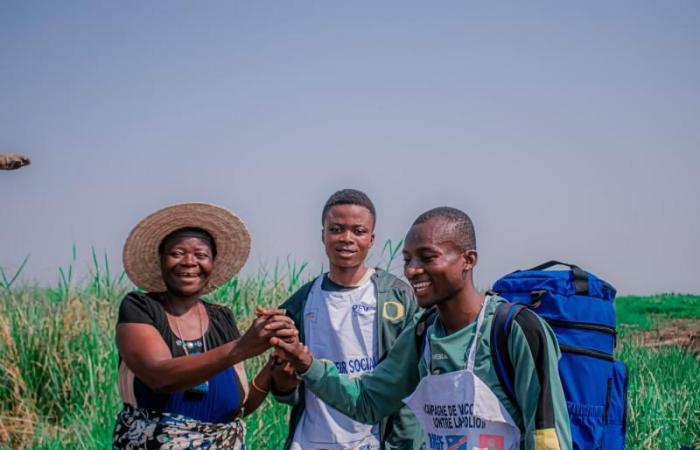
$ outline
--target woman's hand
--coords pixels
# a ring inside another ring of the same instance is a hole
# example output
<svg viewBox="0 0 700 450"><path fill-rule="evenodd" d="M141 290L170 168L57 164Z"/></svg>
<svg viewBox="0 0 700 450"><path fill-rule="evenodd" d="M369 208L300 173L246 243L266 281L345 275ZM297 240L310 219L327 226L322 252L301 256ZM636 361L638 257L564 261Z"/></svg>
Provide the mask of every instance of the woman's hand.
<svg viewBox="0 0 700 450"><path fill-rule="evenodd" d="M270 314L260 315L240 338L200 354L185 356L173 357L171 351L158 331L151 325L139 323L121 323L117 325L116 338L119 352L128 368L153 391L169 393L182 391L210 379L221 371L242 361L260 354L271 346L271 339L288 340L297 339L298 332L294 326L293 321L280 310L265 310Z"/></svg>
<svg viewBox="0 0 700 450"><path fill-rule="evenodd" d="M308 371L313 359L313 357L307 346L303 344L296 338L286 340L276 337L272 337L271 342L274 346L283 351L284 357L293 367L297 373L302 374Z"/></svg>
<svg viewBox="0 0 700 450"><path fill-rule="evenodd" d="M300 380L297 378L295 369L282 355L284 353L276 349L271 356L271 365L270 367L272 379L272 384L273 388L277 393L284 394L291 392L300 384Z"/></svg>
<svg viewBox="0 0 700 450"><path fill-rule="evenodd" d="M245 359L259 355L269 348L272 344L272 339L277 339L282 341L296 338L298 332L291 318L285 316L283 310L265 310L266 314L259 314L245 333L239 340L237 345L246 355Z"/></svg>

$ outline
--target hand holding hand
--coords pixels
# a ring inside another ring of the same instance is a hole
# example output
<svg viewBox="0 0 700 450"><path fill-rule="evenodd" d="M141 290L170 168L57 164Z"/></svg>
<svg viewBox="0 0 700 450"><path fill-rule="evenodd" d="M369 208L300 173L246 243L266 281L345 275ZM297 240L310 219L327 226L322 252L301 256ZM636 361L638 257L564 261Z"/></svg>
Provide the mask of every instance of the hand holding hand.
<svg viewBox="0 0 700 450"><path fill-rule="evenodd" d="M273 345L284 352L284 358L293 366L297 373L303 373L307 371L312 363L313 357L307 346L303 344L296 338L286 340L275 337L270 340Z"/></svg>
<svg viewBox="0 0 700 450"><path fill-rule="evenodd" d="M267 308L259 306L256 306L256 317L268 316L281 315L285 315L286 311L283 309L279 309Z"/></svg>
<svg viewBox="0 0 700 450"><path fill-rule="evenodd" d="M292 319L283 314L279 314L280 310L269 310L270 314L259 315L240 339L238 345L251 357L259 355L269 348L273 343L273 338L280 341L294 339L298 336L298 331L295 327Z"/></svg>
<svg viewBox="0 0 700 450"><path fill-rule="evenodd" d="M280 393L288 393L292 391L300 384L300 380L296 377L296 371L289 361L281 358L273 352L270 359L271 363L270 371L272 378L272 383L274 390Z"/></svg>

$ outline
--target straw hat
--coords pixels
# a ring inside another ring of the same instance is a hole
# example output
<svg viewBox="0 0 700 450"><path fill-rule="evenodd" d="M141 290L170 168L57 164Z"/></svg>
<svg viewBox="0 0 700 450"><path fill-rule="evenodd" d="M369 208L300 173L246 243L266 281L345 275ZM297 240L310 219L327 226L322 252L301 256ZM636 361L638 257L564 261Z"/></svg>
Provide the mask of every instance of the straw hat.
<svg viewBox="0 0 700 450"><path fill-rule="evenodd" d="M139 222L127 238L123 251L123 265L128 276L134 284L145 291L162 292L167 290L162 277L158 248L163 239L172 232L181 228L192 227L200 228L210 233L216 243L217 253L213 270L203 293L207 293L217 288L237 274L244 264L250 252L250 236L244 223L230 211L221 207L204 203L185 203L164 208L153 213Z"/></svg>

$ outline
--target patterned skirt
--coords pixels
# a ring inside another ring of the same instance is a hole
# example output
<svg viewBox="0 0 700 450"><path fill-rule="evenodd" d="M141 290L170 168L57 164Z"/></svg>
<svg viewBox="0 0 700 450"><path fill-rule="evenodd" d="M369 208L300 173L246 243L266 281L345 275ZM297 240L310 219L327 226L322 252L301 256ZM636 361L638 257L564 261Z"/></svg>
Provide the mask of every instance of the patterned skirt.
<svg viewBox="0 0 700 450"><path fill-rule="evenodd" d="M182 450L199 449L222 450L244 450L245 425L240 419L227 423L220 424L203 422L176 414L152 412L126 405L117 416L113 438L113 450Z"/></svg>

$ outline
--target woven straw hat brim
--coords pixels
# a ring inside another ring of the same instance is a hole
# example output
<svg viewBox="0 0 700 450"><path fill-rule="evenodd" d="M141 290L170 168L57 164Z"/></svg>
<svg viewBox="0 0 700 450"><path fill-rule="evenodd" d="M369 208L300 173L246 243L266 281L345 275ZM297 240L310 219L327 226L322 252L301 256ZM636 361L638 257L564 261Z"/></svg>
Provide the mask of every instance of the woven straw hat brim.
<svg viewBox="0 0 700 450"><path fill-rule="evenodd" d="M163 239L174 230L189 227L196 227L205 230L211 234L215 242L217 250L214 266L207 285L202 293L208 293L225 283L238 273L248 258L251 242L250 235L243 221L227 209L207 203L185 203L164 208L153 213L139 222L127 238L123 251L123 263L126 274L137 287L150 292L162 292L167 290L162 277L158 248Z"/></svg>

